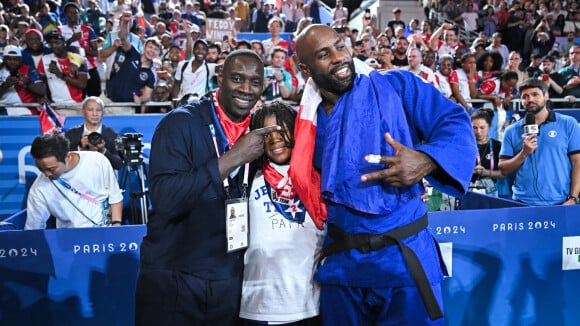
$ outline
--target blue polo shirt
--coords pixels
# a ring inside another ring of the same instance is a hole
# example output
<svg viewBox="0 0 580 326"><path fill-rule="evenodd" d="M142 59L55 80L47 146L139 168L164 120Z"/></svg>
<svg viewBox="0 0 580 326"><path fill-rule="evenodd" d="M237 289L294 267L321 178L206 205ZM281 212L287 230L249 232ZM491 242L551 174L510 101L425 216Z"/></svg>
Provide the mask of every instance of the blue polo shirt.
<svg viewBox="0 0 580 326"><path fill-rule="evenodd" d="M141 54L132 46L130 50L125 52L120 48L117 50L111 71L111 75L106 86L107 95L113 102L133 102L133 92L140 97L143 87L146 86L152 89L154 88L156 78L154 72L151 68L145 68L141 66Z"/></svg>
<svg viewBox="0 0 580 326"><path fill-rule="evenodd" d="M515 181L512 187L513 199L532 205L558 205L565 201L569 194L571 181L570 177L572 169L570 155L580 153L580 124L572 117L550 111L547 120L539 126L540 133L537 137L538 145L534 153L526 158L524 162L515 173ZM506 129L499 158L510 159L522 150L525 119L521 119Z"/></svg>

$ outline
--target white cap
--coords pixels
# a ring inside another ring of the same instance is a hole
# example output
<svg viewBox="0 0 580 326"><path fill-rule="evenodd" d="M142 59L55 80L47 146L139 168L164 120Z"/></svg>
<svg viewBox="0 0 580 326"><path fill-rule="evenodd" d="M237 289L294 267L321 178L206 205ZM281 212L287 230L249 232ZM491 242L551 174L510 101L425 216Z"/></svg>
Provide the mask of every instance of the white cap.
<svg viewBox="0 0 580 326"><path fill-rule="evenodd" d="M191 33L200 33L200 29L198 25L196 24L192 24L191 29Z"/></svg>
<svg viewBox="0 0 580 326"><path fill-rule="evenodd" d="M7 45L6 47L5 45L3 52L3 56L9 56L18 57L22 57L21 49L19 47L11 45Z"/></svg>

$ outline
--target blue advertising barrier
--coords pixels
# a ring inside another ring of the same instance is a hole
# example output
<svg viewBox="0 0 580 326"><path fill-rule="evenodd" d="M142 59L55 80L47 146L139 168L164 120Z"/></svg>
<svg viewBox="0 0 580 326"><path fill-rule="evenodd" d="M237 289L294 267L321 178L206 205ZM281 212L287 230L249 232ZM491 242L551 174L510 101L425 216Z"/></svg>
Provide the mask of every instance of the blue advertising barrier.
<svg viewBox="0 0 580 326"><path fill-rule="evenodd" d="M580 302L580 205L572 206L509 208L498 209L440 212L430 213L430 227L441 244L443 255L451 275L443 284L446 325L452 326L459 325L578 325L580 321L576 310ZM138 249L146 230L144 225L101 228L23 231L1 231L0 237L0 325L133 325L134 294L138 263Z"/></svg>
<svg viewBox="0 0 580 326"><path fill-rule="evenodd" d="M0 163L0 217L11 215L26 207L26 198L28 190L38 174L38 171L29 153L30 145L36 136L42 134L38 117L1 117L0 122L0 149L3 154L3 159ZM148 114L146 115L122 116L104 116L103 123L112 128L120 135L129 132L135 132L143 134L142 140L144 146L143 153L144 161L147 165L151 140L155 128L162 116L161 114ZM66 117L65 127L70 128L82 123L83 117Z"/></svg>

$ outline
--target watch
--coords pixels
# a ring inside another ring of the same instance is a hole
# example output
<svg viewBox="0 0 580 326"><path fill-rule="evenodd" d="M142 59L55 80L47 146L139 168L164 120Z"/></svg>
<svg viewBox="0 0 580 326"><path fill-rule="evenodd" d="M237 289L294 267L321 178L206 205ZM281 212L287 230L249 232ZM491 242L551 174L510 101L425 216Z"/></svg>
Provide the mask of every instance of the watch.
<svg viewBox="0 0 580 326"><path fill-rule="evenodd" d="M576 204L580 204L580 197L575 196L571 195L569 195L566 200L574 199L572 200L574 200Z"/></svg>

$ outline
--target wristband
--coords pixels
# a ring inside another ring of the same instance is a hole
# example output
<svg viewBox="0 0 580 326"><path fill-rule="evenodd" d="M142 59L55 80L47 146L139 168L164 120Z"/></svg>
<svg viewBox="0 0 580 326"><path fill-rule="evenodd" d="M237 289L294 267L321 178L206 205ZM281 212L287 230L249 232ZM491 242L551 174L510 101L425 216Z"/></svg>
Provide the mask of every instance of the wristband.
<svg viewBox="0 0 580 326"><path fill-rule="evenodd" d="M111 224L112 225L116 225L117 224L121 225L122 223L122 221L114 220L116 221L112 221Z"/></svg>
<svg viewBox="0 0 580 326"><path fill-rule="evenodd" d="M570 200L570 199L574 200L576 204L580 204L580 197L576 197L576 196L569 195L566 200Z"/></svg>

